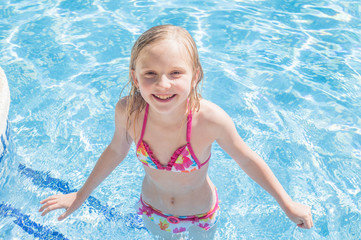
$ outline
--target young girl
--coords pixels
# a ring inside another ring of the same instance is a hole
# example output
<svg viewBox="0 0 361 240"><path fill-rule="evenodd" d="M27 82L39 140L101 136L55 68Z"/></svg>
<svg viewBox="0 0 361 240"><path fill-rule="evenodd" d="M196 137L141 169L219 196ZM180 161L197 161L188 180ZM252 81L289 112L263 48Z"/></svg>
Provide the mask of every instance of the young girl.
<svg viewBox="0 0 361 240"><path fill-rule="evenodd" d="M133 141L136 145L137 155L145 170L140 199L137 205L137 212L143 216L144 224L151 233L163 239L174 238L181 235L175 233L187 232L192 239L213 239L219 214L217 190L207 174L210 160L212 143L216 141L237 163L247 174L274 197L289 218L301 228L309 228L313 226L310 208L295 202L289 197L265 162L247 146L238 134L230 117L218 106L202 98L198 92L198 85L202 79L203 73L195 43L191 36L185 29L170 25L163 25L151 28L140 36L134 45L131 52L129 82L131 89L129 95L118 102L115 111L115 131L112 141L102 154L84 185L78 192L65 195L52 196L42 201L43 205L39 211L44 215L53 210L63 208L67 210L57 219L62 220L78 209L91 193L113 170L126 156Z"/></svg>

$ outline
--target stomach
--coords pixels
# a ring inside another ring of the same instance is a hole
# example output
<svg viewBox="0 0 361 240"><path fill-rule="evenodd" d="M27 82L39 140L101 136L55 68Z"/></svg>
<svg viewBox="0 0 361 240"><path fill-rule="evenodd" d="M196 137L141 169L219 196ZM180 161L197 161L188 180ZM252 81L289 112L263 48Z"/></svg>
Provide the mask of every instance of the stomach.
<svg viewBox="0 0 361 240"><path fill-rule="evenodd" d="M216 189L207 174L207 170L208 166L204 166L202 169L189 173L177 173L161 170L152 169L145 167L146 174L143 180L142 189L142 196L143 200L154 208L168 214L179 216L186 216L206 213L212 209L216 203Z"/></svg>

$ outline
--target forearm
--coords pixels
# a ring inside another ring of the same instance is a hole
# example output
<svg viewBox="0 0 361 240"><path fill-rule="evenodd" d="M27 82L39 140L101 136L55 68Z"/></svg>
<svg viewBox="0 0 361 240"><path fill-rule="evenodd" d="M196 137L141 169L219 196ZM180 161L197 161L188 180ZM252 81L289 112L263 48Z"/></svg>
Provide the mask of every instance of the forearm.
<svg viewBox="0 0 361 240"><path fill-rule="evenodd" d="M300 227L303 228L311 228L313 225L311 211L309 207L295 202L289 196L279 182L271 170L261 157L251 150L238 134L233 122L229 116L223 112L219 111L211 117L218 123L213 130L216 134L218 143L238 164L246 173L249 176L275 198L288 217Z"/></svg>
<svg viewBox="0 0 361 240"><path fill-rule="evenodd" d="M127 151L123 154L119 154L113 149L109 146L108 146L101 155L91 173L87 179L85 183L79 191L78 190L79 195L86 199L97 186L114 170L125 157L127 153Z"/></svg>
<svg viewBox="0 0 361 240"><path fill-rule="evenodd" d="M243 164L240 164L241 167L249 177L250 177L258 184L263 188L271 195L272 195L279 204L283 210L287 210L292 202L292 200L273 173L269 167L264 161L261 157L254 152L253 152L247 157L247 161L243 161Z"/></svg>

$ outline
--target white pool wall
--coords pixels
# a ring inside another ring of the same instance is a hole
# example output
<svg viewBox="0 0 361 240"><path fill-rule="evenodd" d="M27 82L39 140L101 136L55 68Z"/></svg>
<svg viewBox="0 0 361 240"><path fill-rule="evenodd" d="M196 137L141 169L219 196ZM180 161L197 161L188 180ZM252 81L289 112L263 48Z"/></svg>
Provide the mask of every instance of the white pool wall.
<svg viewBox="0 0 361 240"><path fill-rule="evenodd" d="M1 67L0 68L0 136L5 134L5 133L7 126L7 122L10 104L10 93L7 79L5 73Z"/></svg>

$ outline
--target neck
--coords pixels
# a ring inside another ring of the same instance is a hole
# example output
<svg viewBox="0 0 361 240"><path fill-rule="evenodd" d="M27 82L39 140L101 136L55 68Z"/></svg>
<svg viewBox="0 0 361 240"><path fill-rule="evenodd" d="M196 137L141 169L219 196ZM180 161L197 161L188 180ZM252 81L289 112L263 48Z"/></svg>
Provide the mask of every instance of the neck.
<svg viewBox="0 0 361 240"><path fill-rule="evenodd" d="M152 119L159 124L163 126L180 126L184 123L187 116L186 114L187 112L187 103L184 103L186 104L182 105L170 112L165 113L161 113L156 111L151 107L149 105L149 111L148 118Z"/></svg>

